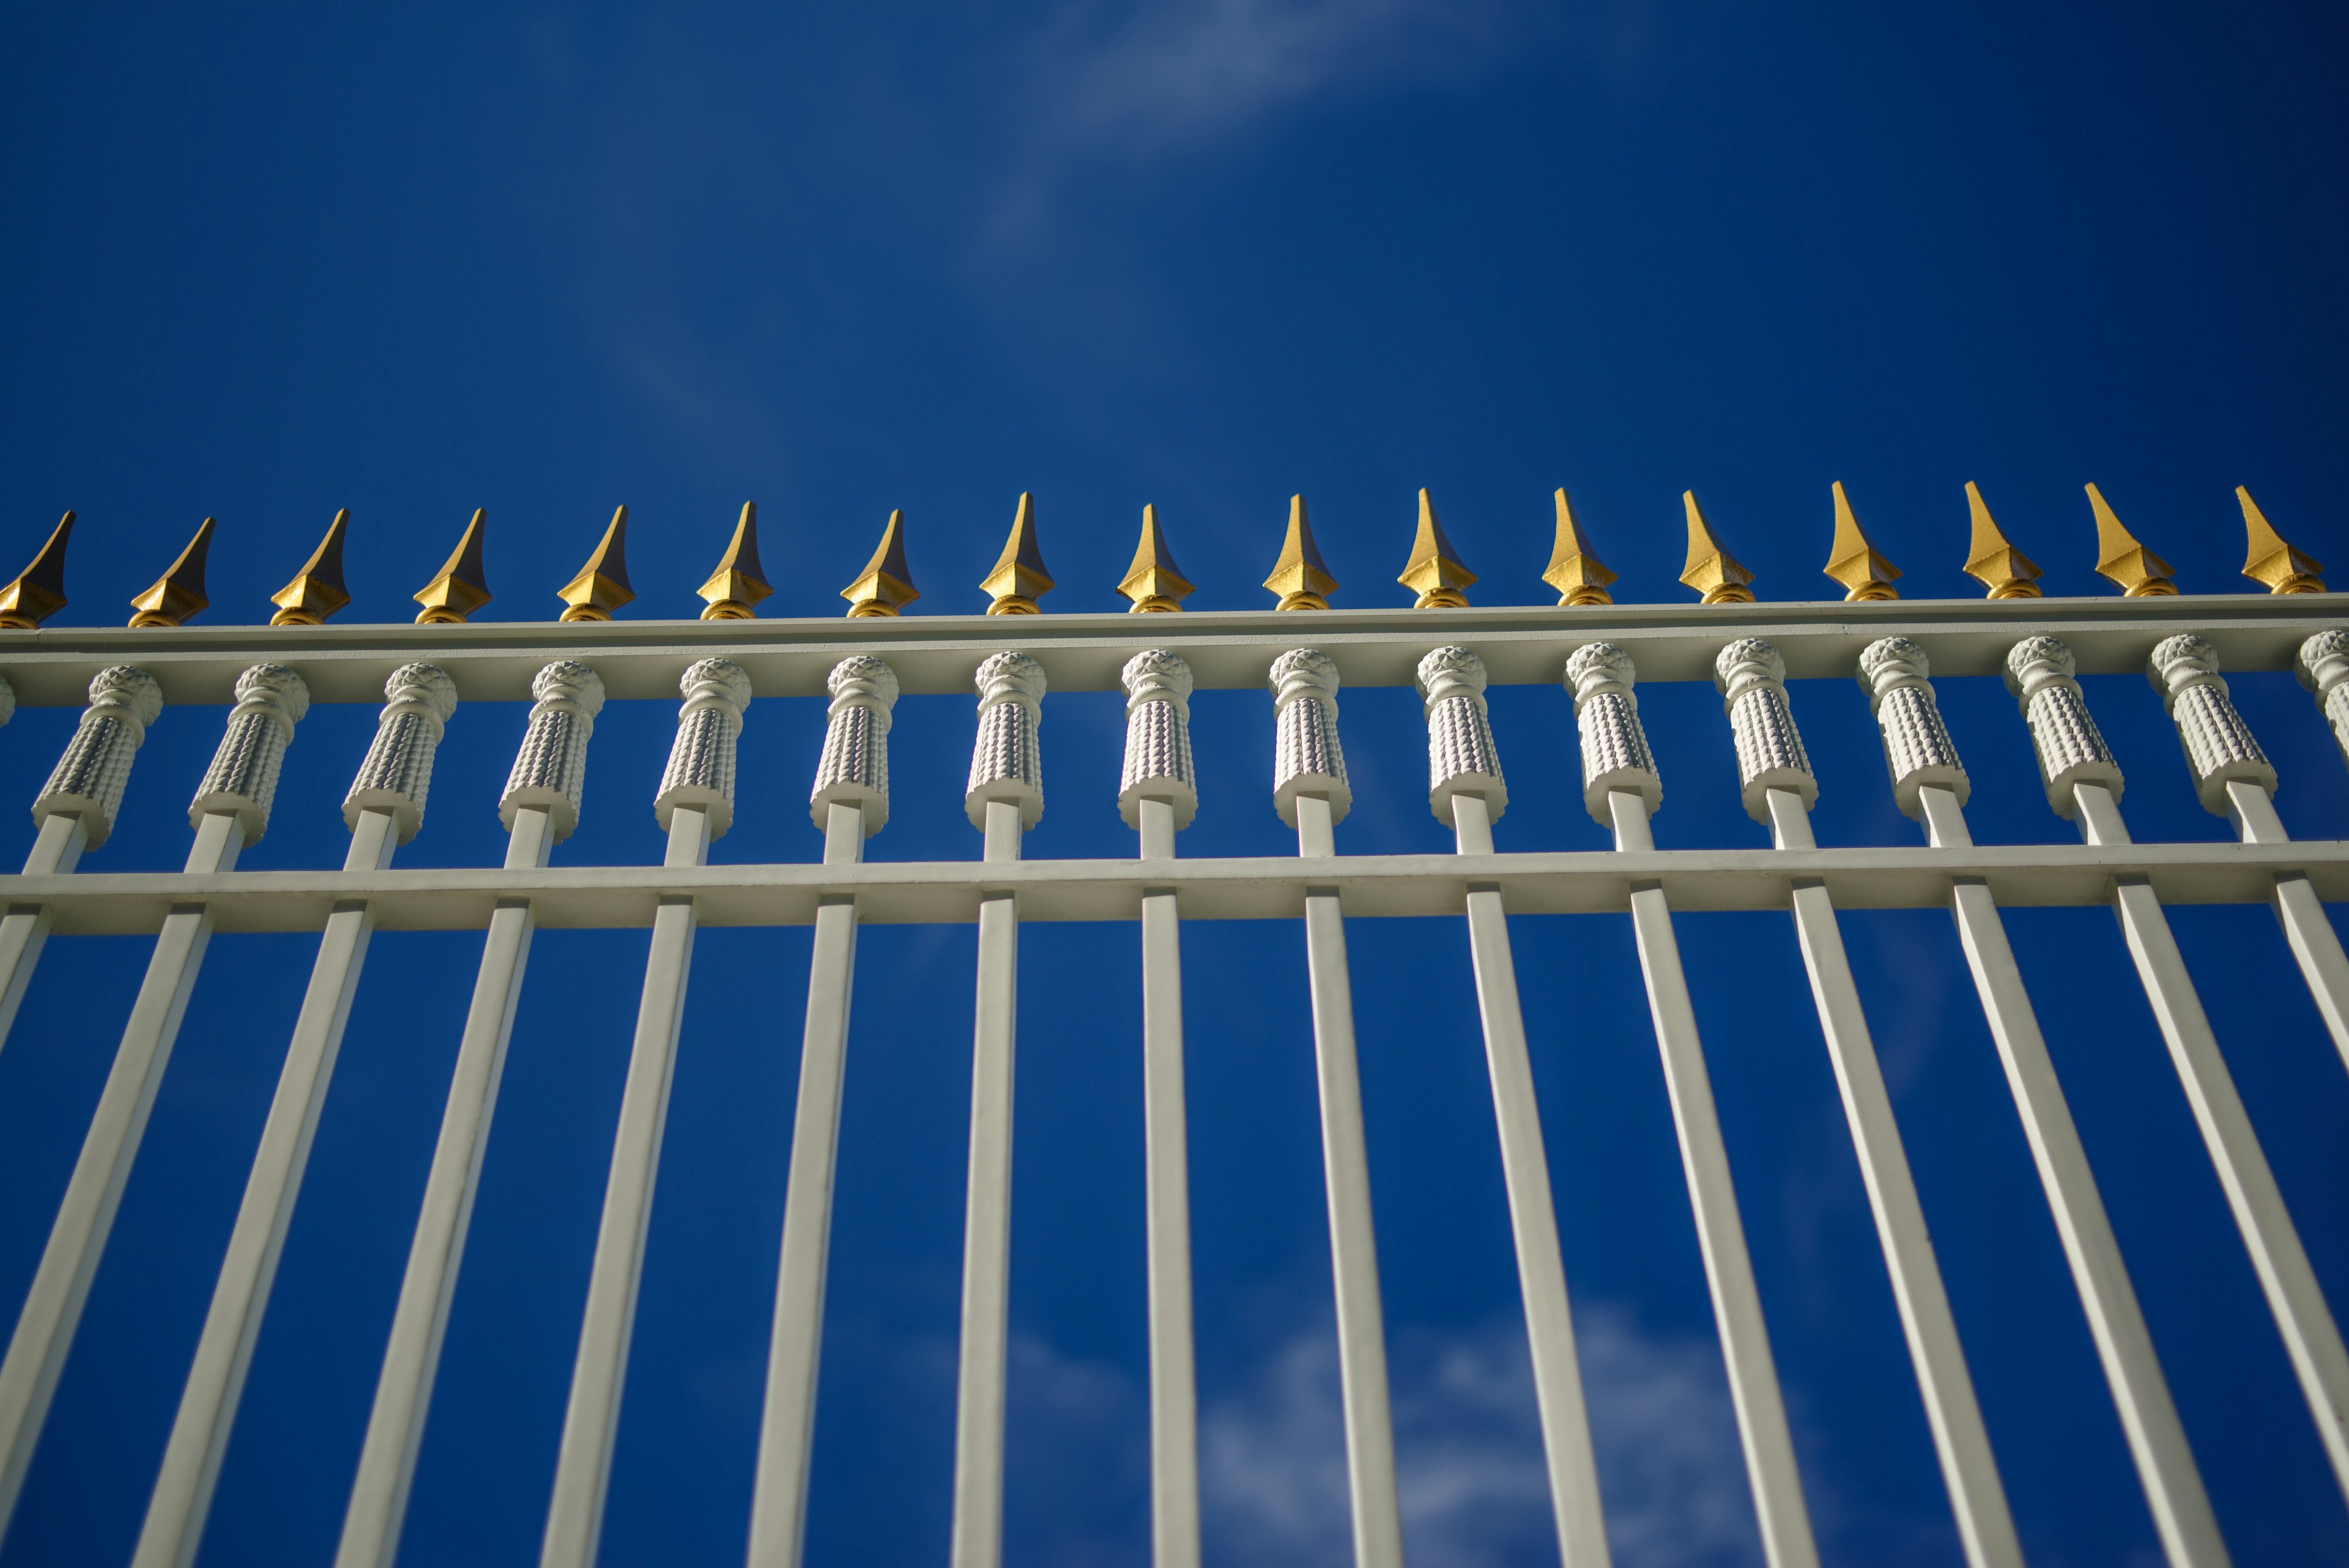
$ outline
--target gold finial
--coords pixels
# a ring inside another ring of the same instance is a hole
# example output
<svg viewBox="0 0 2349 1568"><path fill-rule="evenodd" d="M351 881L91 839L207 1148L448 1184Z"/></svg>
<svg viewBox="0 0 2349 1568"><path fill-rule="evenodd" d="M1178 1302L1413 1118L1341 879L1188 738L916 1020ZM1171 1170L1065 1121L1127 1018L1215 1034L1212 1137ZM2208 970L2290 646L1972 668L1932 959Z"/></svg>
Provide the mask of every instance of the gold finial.
<svg viewBox="0 0 2349 1568"><path fill-rule="evenodd" d="M2266 586L2271 594L2321 593L2327 590L2318 575L2324 569L2321 564L2289 544L2276 533L2245 487L2237 486L2235 493L2245 519L2249 547L2242 575Z"/></svg>
<svg viewBox="0 0 2349 1568"><path fill-rule="evenodd" d="M130 602L139 612L128 623L130 628L176 628L209 606L204 592L204 567L216 522L207 516L180 556L156 583Z"/></svg>
<svg viewBox="0 0 2349 1568"><path fill-rule="evenodd" d="M288 585L270 600L280 607L269 622L274 626L318 626L351 602L344 578L343 559L348 510L339 509L320 545Z"/></svg>
<svg viewBox="0 0 2349 1568"><path fill-rule="evenodd" d="M1612 604L1607 586L1616 580L1616 575L1600 562L1589 547L1567 491L1561 487L1555 492L1557 528L1552 557L1541 579L1561 592L1560 605L1580 607Z"/></svg>
<svg viewBox="0 0 2349 1568"><path fill-rule="evenodd" d="M632 601L635 596L628 582L625 556L625 538L627 507L618 506L598 545L578 573L556 593L567 607L557 618L561 621L610 621L614 610Z"/></svg>
<svg viewBox="0 0 2349 1568"><path fill-rule="evenodd" d="M706 620L755 618L755 606L774 591L763 578L763 569L758 554L755 503L745 502L728 550L713 572L697 592L709 603L699 618Z"/></svg>
<svg viewBox="0 0 2349 1568"><path fill-rule="evenodd" d="M902 535L902 510L892 510L878 548L858 576L840 596L852 601L847 618L897 617L903 606L921 596L911 582Z"/></svg>
<svg viewBox="0 0 2349 1568"><path fill-rule="evenodd" d="M1987 585L1987 597L1992 599L2043 597L2035 580L2043 575L2041 568L2010 543L1992 516L1974 483L1969 481L1965 486L1971 521L1971 550L1961 570Z"/></svg>
<svg viewBox="0 0 2349 1568"><path fill-rule="evenodd" d="M0 588L0 628L34 629L68 603L64 588L64 566L67 543L77 514L68 509L38 554L12 582Z"/></svg>
<svg viewBox="0 0 2349 1568"><path fill-rule="evenodd" d="M1263 587L1280 596L1276 610L1328 610L1328 597L1340 587L1322 560L1310 530L1305 497L1293 495L1288 531L1282 551Z"/></svg>
<svg viewBox="0 0 2349 1568"><path fill-rule="evenodd" d="M1847 588L1846 601L1873 601L1896 600L1899 594L1890 585L1902 574L1873 546L1857 520L1840 481L1831 483L1837 522L1830 558L1822 572Z"/></svg>
<svg viewBox="0 0 2349 1568"><path fill-rule="evenodd" d="M1181 575L1164 540L1153 504L1144 504L1141 536L1131 566L1114 590L1132 600L1131 613L1166 613L1181 611L1180 600L1195 591L1194 585Z"/></svg>
<svg viewBox="0 0 2349 1568"><path fill-rule="evenodd" d="M2175 596L2178 591L2172 581L2173 568L2138 541L2118 519L2095 483L2085 485L2096 524L2099 542L2099 558L2094 569L2123 587L2124 597Z"/></svg>
<svg viewBox="0 0 2349 1568"><path fill-rule="evenodd" d="M434 578L412 597L425 607L416 618L416 624L461 624L493 597L486 585L482 553L486 510L477 508L454 551Z"/></svg>
<svg viewBox="0 0 2349 1568"><path fill-rule="evenodd" d="M1702 604L1752 603L1754 597L1747 585L1753 581L1753 574L1726 551L1706 518L1692 490L1683 493L1688 539L1687 559L1679 581L1702 594Z"/></svg>
<svg viewBox="0 0 2349 1568"><path fill-rule="evenodd" d="M1419 592L1414 608L1469 607L1464 590L1477 581L1476 576L1460 562L1434 512L1429 492L1423 487L1419 492L1419 519L1413 549L1398 582Z"/></svg>
<svg viewBox="0 0 2349 1568"><path fill-rule="evenodd" d="M986 614L997 615L1041 613L1036 600L1056 585L1044 566L1037 535L1032 498L1029 493L1021 493L1016 512L1014 523L1000 556L978 587L993 597Z"/></svg>

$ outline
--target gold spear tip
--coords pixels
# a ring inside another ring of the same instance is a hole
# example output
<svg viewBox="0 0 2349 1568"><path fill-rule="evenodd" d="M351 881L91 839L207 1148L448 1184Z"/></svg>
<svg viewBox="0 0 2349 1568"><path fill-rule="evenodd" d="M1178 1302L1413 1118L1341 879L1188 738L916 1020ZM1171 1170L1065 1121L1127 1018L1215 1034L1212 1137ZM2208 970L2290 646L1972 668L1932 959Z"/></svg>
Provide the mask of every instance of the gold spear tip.
<svg viewBox="0 0 2349 1568"><path fill-rule="evenodd" d="M1419 517L1413 549L1398 582L1418 592L1414 608L1469 607L1464 589L1479 580L1459 559L1434 511L1429 491L1423 487L1418 492Z"/></svg>
<svg viewBox="0 0 2349 1568"><path fill-rule="evenodd" d="M1114 590L1131 601L1131 613L1171 613L1182 610L1180 600L1195 590L1193 584L1181 575L1164 541L1153 504L1143 506L1142 531L1133 563Z"/></svg>
<svg viewBox="0 0 2349 1568"><path fill-rule="evenodd" d="M1328 610L1328 596L1337 591L1340 586L1329 571L1318 549L1310 529L1305 498L1300 493L1292 497L1288 531L1280 556L1262 587L1280 597L1276 610Z"/></svg>
<svg viewBox="0 0 2349 1568"><path fill-rule="evenodd" d="M2266 587L2271 594L2321 593L2326 591L2320 576L2323 565L2281 538L2244 486L2237 486L2235 493L2245 520L2249 549L2241 574Z"/></svg>
<svg viewBox="0 0 2349 1568"><path fill-rule="evenodd" d="M344 546L349 512L339 508L323 541L290 583L271 598L279 607L269 623L274 626L318 626L352 601L344 578Z"/></svg>
<svg viewBox="0 0 2349 1568"><path fill-rule="evenodd" d="M1902 574L1875 548L1857 520L1840 481L1831 483L1835 512L1835 534L1830 558L1822 572L1847 588L1847 602L1897 600L1899 593L1891 585Z"/></svg>
<svg viewBox="0 0 2349 1568"><path fill-rule="evenodd" d="M1679 581L1700 593L1702 605L1753 603L1754 597L1748 587L1754 576L1726 551L1706 517L1692 490L1683 493L1688 540L1687 560Z"/></svg>
<svg viewBox="0 0 2349 1568"><path fill-rule="evenodd" d="M1557 525L1553 554L1541 579L1562 593L1559 605L1578 607L1609 605L1613 602L1607 588L1617 577L1592 552L1568 493L1562 486L1555 492Z"/></svg>
<svg viewBox="0 0 2349 1568"><path fill-rule="evenodd" d="M755 503L744 502L730 546L711 575L696 592L708 603L699 618L711 620L755 618L755 606L774 591L763 578L763 568L758 554Z"/></svg>
<svg viewBox="0 0 2349 1568"><path fill-rule="evenodd" d="M627 509L626 504L618 506L597 547L578 573L556 593L567 607L557 618L562 622L610 621L614 610L632 601L635 596L628 581L625 556L625 541Z"/></svg>
<svg viewBox="0 0 2349 1568"><path fill-rule="evenodd" d="M179 557L155 584L130 602L138 612L128 624L132 628L178 627L210 605L204 592L204 567L216 521L207 516Z"/></svg>
<svg viewBox="0 0 2349 1568"><path fill-rule="evenodd" d="M477 508L453 552L433 579L412 597L425 607L416 618L416 624L461 624L493 597L486 585L483 559L483 540L486 514L485 509Z"/></svg>
<svg viewBox="0 0 2349 1568"><path fill-rule="evenodd" d="M0 589L0 628L34 629L68 603L64 588L64 567L68 539L77 515L68 509L36 556L15 579Z"/></svg>
<svg viewBox="0 0 2349 1568"><path fill-rule="evenodd" d="M2174 569L2137 539L2117 517L2093 482L2085 486L2098 530L2099 558L2094 570L2122 587L2124 597L2175 596L2178 591L2171 580Z"/></svg>
<svg viewBox="0 0 2349 1568"><path fill-rule="evenodd" d="M903 606L921 597L912 582L903 540L903 510L892 510L878 548L854 581L841 591L841 597L851 601L847 618L898 617Z"/></svg>
<svg viewBox="0 0 2349 1568"><path fill-rule="evenodd" d="M985 614L995 615L1041 613L1037 599L1056 586L1042 561L1034 518L1032 494L1021 493L1012 527L999 558L978 586L993 598Z"/></svg>
<svg viewBox="0 0 2349 1568"><path fill-rule="evenodd" d="M2011 544L1991 514L1975 483L1968 482L1965 486L1971 521L1970 552L1961 570L1985 584L1989 599L2043 597L2035 580L2043 575L2041 568Z"/></svg>

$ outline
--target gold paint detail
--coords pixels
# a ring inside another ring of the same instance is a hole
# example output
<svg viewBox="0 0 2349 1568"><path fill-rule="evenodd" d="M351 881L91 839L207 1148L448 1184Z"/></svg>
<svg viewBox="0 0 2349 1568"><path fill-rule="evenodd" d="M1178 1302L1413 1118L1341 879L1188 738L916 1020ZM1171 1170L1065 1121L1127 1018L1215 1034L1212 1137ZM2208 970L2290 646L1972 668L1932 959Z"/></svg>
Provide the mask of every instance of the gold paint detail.
<svg viewBox="0 0 2349 1568"><path fill-rule="evenodd" d="M15 579L0 589L0 628L34 629L68 603L64 586L64 569L67 545L77 514L68 509L36 556Z"/></svg>
<svg viewBox="0 0 2349 1568"><path fill-rule="evenodd" d="M1280 597L1276 610L1328 610L1328 597L1341 587L1324 564L1310 530L1305 497L1299 493L1292 497L1288 530L1281 554L1262 587Z"/></svg>
<svg viewBox="0 0 2349 1568"><path fill-rule="evenodd" d="M1678 581L1700 593L1704 605L1735 604L1755 602L1748 585L1754 579L1752 573L1729 554L1717 536L1692 490L1683 493L1688 544L1686 563Z"/></svg>
<svg viewBox="0 0 2349 1568"><path fill-rule="evenodd" d="M2043 575L2041 568L2009 541L1989 510L1975 483L1969 481L1965 486L1971 523L1970 553L1961 569L1986 585L1988 598L1996 599L2043 597L2035 580Z"/></svg>
<svg viewBox="0 0 2349 1568"><path fill-rule="evenodd" d="M483 552L486 510L477 508L452 554L432 580L412 598L425 607L416 618L416 625L462 624L493 597L486 585Z"/></svg>
<svg viewBox="0 0 2349 1568"><path fill-rule="evenodd" d="M1568 492L1562 487L1555 491L1556 535L1552 556L1541 580L1561 592L1560 606L1583 607L1609 605L1613 602L1607 587L1618 578L1592 552Z"/></svg>
<svg viewBox="0 0 2349 1568"><path fill-rule="evenodd" d="M1195 590L1194 586L1179 571L1164 541L1153 504L1144 504L1140 539L1130 568L1114 590L1131 601L1131 613L1175 613L1181 611L1180 600Z"/></svg>
<svg viewBox="0 0 2349 1568"><path fill-rule="evenodd" d="M712 574L696 592L708 603L700 617L701 620L755 619L755 606L771 594L772 588L763 578L763 568L758 554L755 503L745 502L729 547Z"/></svg>
<svg viewBox="0 0 2349 1568"><path fill-rule="evenodd" d="M1838 481L1831 484L1835 513L1835 534L1829 559L1822 572L1847 589L1847 602L1886 601L1899 599L1898 590L1891 586L1902 574L1877 550L1857 520L1842 483Z"/></svg>
<svg viewBox="0 0 2349 1568"><path fill-rule="evenodd" d="M556 593L567 607L557 618L562 622L610 621L613 611L631 602L636 597L628 581L625 555L625 544L627 507L618 506L598 545L579 572Z"/></svg>
<svg viewBox="0 0 2349 1568"><path fill-rule="evenodd" d="M180 556L156 583L130 602L138 612L128 624L132 628L168 628L180 626L210 605L204 592L204 570L210 545L215 527L215 520L207 516Z"/></svg>
<svg viewBox="0 0 2349 1568"><path fill-rule="evenodd" d="M269 623L274 626L318 626L352 601L344 576L344 545L349 514L347 508L338 510L322 543L286 587L272 597L271 602L280 607Z"/></svg>
<svg viewBox="0 0 2349 1568"><path fill-rule="evenodd" d="M2238 486L2234 492L2243 514L2248 536L2248 554L2241 574L2267 587L2271 594L2322 593L2327 591L2319 575L2323 569L2323 565L2288 543L2276 532L2244 486Z"/></svg>
<svg viewBox="0 0 2349 1568"><path fill-rule="evenodd" d="M902 510L892 510L880 545L854 581L841 591L841 597L851 601L847 618L898 617L903 606L921 597L912 582L904 546Z"/></svg>
<svg viewBox="0 0 2349 1568"><path fill-rule="evenodd" d="M1011 530L998 561L978 586L992 597L987 615L1041 614L1038 599L1055 586L1042 560L1035 523L1032 494L1021 493Z"/></svg>
<svg viewBox="0 0 2349 1568"><path fill-rule="evenodd" d="M1419 516L1413 549L1398 582L1419 593L1413 608L1468 607L1469 602L1464 590L1478 582L1477 576L1462 563L1439 522L1428 489L1419 490Z"/></svg>
<svg viewBox="0 0 2349 1568"><path fill-rule="evenodd" d="M2123 587L2124 597L2175 596L2179 592L2172 581L2173 568L2136 538L2118 518L2093 482L2085 486L2098 531L2099 556L2094 570Z"/></svg>

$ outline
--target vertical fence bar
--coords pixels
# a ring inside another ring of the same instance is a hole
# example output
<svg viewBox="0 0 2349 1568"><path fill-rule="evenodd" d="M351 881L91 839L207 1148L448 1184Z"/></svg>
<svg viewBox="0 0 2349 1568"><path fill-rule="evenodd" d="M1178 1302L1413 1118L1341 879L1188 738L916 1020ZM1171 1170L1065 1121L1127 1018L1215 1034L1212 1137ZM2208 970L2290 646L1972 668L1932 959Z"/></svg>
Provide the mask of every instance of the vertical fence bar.
<svg viewBox="0 0 2349 1568"><path fill-rule="evenodd" d="M88 684L88 701L74 734L32 808L39 835L22 868L25 876L71 874L84 851L100 846L109 836L146 729L159 716L164 702L159 684L144 670L119 665L102 670ZM0 917L0 1044L5 1044L50 931L50 919L43 905L10 906ZM6 1509L0 1506L0 1531L4 1531Z"/></svg>
<svg viewBox="0 0 2349 1568"><path fill-rule="evenodd" d="M1010 891L982 894L978 917L972 1093L961 1313L951 1563L954 1568L996 1568L1001 1557L1011 1145L1017 1013L1018 911ZM1041 667L1024 654L1003 651L984 660L974 677L980 694L978 735L966 799L967 815L985 833L983 857L988 863L1017 861L1023 833L1040 820L1043 808L1038 733L1046 680Z"/></svg>
<svg viewBox="0 0 2349 1568"><path fill-rule="evenodd" d="M1470 882L1465 901L1471 950L1560 1553L1565 1568L1606 1568L1610 1559L1554 1208L1545 1145L1502 895L1498 884ZM1454 833L1456 854L1475 857L1494 853L1492 825L1506 806L1506 790L1485 701L1486 672L1475 654L1448 646L1428 653L1416 667L1415 679L1428 727L1431 809Z"/></svg>
<svg viewBox="0 0 2349 1568"><path fill-rule="evenodd" d="M748 1568L797 1568L803 1547L828 1251L857 929L854 897L826 895L817 910L750 1527ZM863 840L886 824L888 814L887 735L899 687L894 672L879 659L856 655L837 664L826 680L833 700L811 803L811 819L825 833L824 863L851 866L861 861Z"/></svg>
<svg viewBox="0 0 2349 1568"><path fill-rule="evenodd" d="M663 895L656 913L542 1550L541 1568L590 1568L597 1556L654 1195L697 929L696 908L690 895ZM654 813L667 839L664 867L698 867L706 864L709 844L731 826L739 734L752 687L740 668L724 659L706 659L690 666L679 680L685 701Z"/></svg>
<svg viewBox="0 0 2349 1568"><path fill-rule="evenodd" d="M1630 889L1633 925L1763 1542L1772 1568L1816 1568L1817 1556L1702 1050L1664 893L1658 883L1635 883ZM1567 665L1566 684L1573 695L1580 738L1586 807L1596 821L1612 829L1619 852L1653 849L1650 815L1661 805L1661 783L1636 711L1634 662L1621 649L1601 642L1577 649Z"/></svg>
<svg viewBox="0 0 2349 1568"><path fill-rule="evenodd" d="M176 904L166 918L0 1372L0 1535L5 1535L173 1046L212 933L213 915L208 903ZM266 826L285 749L309 702L300 677L282 666L260 663L240 675L225 733L189 811L197 836L183 869L189 875L230 870L244 843L260 836Z"/></svg>
<svg viewBox="0 0 2349 1568"><path fill-rule="evenodd" d="M2340 1483L2349 1490L2349 1357L2247 1115L2153 887L2143 877L2124 877L2114 888L2114 907L2135 966ZM2084 704L2069 649L2056 639L2038 636L2019 643L2009 652L2008 680L2032 731L2052 805L2075 820L2087 844L2126 844L2131 841L2117 805L2123 781ZM2274 774L2234 711L2200 639L2169 638L2156 649L2148 672L2179 715L2179 730L2205 805L2223 814L2230 778L2272 786Z"/></svg>
<svg viewBox="0 0 2349 1568"><path fill-rule="evenodd" d="M1305 903L1306 931L1355 1552L1356 1568L1399 1568L1403 1560L1380 1284L1343 917L1338 888L1308 887ZM1350 791L1337 728L1339 674L1334 662L1317 650L1296 649L1275 659L1268 678L1276 703L1276 811L1298 833L1300 858L1334 858L1334 826L1350 808Z"/></svg>
<svg viewBox="0 0 2349 1568"><path fill-rule="evenodd" d="M1170 888L1145 888L1140 910L1143 959L1147 1250L1154 1568L1197 1568L1200 1559L1196 1397L1193 1313L1178 898ZM1171 650L1153 649L1133 656L1121 670L1129 715L1118 805L1124 822L1137 830L1142 861L1174 859L1176 833L1191 825L1197 805L1186 705L1195 683L1187 664Z"/></svg>
<svg viewBox="0 0 2349 1568"><path fill-rule="evenodd" d="M1833 1066L1962 1549L1973 1568L2021 1568L2021 1550L1893 1110L1827 889L1816 878L1795 878L1790 902L1819 1021ZM1744 805L1751 817L1771 828L1776 849L1795 852L1816 847L1809 814L1819 791L1784 690L1785 662L1768 642L1746 638L1728 644L1717 657L1715 681L1733 727Z"/></svg>
<svg viewBox="0 0 2349 1568"><path fill-rule="evenodd" d="M500 900L490 923L336 1555L336 1568L389 1568L394 1563L481 1168L534 927L534 909L528 899ZM508 836L507 869L539 868L576 826L582 803L587 745L605 696L600 678L585 664L563 659L543 668L532 681L535 705L499 807Z"/></svg>
<svg viewBox="0 0 2349 1568"><path fill-rule="evenodd" d="M374 908L366 900L337 901L328 919L134 1553L133 1568L187 1568L195 1559L281 1251L375 924ZM420 826L437 745L458 699L447 674L429 664L410 664L390 676L377 735L346 801L343 815L353 836L345 871L383 869Z"/></svg>
<svg viewBox="0 0 2349 1568"><path fill-rule="evenodd" d="M1951 910L1991 1033L1996 1045L2164 1552L2174 1568L2214 1568L2229 1559L2089 1165L1990 889L1981 878L1953 878ZM1856 677L1871 700L1898 806L1922 826L1935 848L1966 848L1973 844L1961 810L1971 785L1933 700L1925 654L1905 637L1871 642L1860 656ZM2119 776L2099 738L2092 748L2084 744L2060 772Z"/></svg>

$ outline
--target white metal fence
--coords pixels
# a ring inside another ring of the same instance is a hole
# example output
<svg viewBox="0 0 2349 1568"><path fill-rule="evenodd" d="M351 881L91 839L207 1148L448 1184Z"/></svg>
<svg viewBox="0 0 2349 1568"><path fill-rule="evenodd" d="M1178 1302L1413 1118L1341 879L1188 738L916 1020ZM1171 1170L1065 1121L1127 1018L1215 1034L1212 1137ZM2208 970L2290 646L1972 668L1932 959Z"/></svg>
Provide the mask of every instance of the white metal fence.
<svg viewBox="0 0 2349 1568"><path fill-rule="evenodd" d="M373 930L480 929L487 933L336 1561L343 1568L393 1563L533 932L539 927L649 927L652 935L541 1558L549 1568L595 1560L696 929L703 924L815 928L749 1560L771 1568L802 1554L833 1177L858 925L868 922L976 922L978 933L951 1560L990 1568L1000 1558L1013 1078L1021 920L1138 920L1143 962L1154 1559L1164 1568L1200 1560L1179 924L1182 919L1303 917L1306 933L1356 1559L1369 1568L1402 1562L1368 1164L1347 966L1346 918L1464 913L1474 964L1557 1533L1568 1568L1609 1560L1597 1475L1506 915L1509 912L1630 913L1764 1545L1774 1568L1804 1568L1816 1549L1671 916L1675 910L1790 909L1968 1562L2013 1565L2023 1559L1837 919L1837 909L1948 907L2020 1116L2164 1552L2173 1564L2220 1564L2226 1552L2000 918L2001 905L2109 904L2115 912L2336 1477L2349 1488L2349 1361L2163 914L2165 903L2268 902L2344 1062L2349 1062L2349 968L2322 900L2349 897L2349 843L2289 841L2270 801L2275 770L2235 711L2220 671L2295 669L2349 750L2349 635L2327 596L542 625L0 631L0 661L14 703L88 706L35 809L40 836L0 916L0 1033L12 1023L51 932L155 933L155 949L0 1371L0 1531L13 1511L210 937L214 931L316 931L323 935L137 1548L140 1568L192 1562L337 1050ZM1334 832L1351 804L1340 736L1340 686L1414 684L1425 701L1431 808L1455 836L1455 854L1341 856ZM978 861L864 864L863 845L889 817L888 728L900 692L972 691L980 703L965 806L984 852ZM1295 858L1178 858L1196 803L1187 702L1196 688L1269 687L1272 805L1298 836ZM1021 860L1044 804L1039 723L1048 691L1122 690L1128 700L1119 809L1138 844L1128 859ZM1637 682L1712 680L1725 706L1723 761L1772 849L1656 850L1649 830L1662 786L1638 715ZM668 849L660 867L554 867L554 850L576 826L596 714L607 698L685 698L657 803ZM1915 847L1820 849L1810 829L1816 786L1783 685L1789 677L1857 678L1868 692L1899 810L1919 823ZM2050 806L2079 827L2079 846L1978 846L1966 829L1967 774L1940 718L1931 677L2002 675L2028 722ZM459 701L531 699L529 729L500 802L509 846L502 867L398 870L394 856L419 828L437 747ZM809 809L824 842L819 863L709 866L735 807L735 743L752 695L829 702ZM312 702L384 702L378 732L342 807L352 846L340 870L240 872L238 852L266 827L285 748ZM1558 684L1579 729L1582 776L1526 780L1521 793L1575 788L1615 848L1602 853L1495 853L1490 827L1510 796L1484 695L1487 683ZM2236 844L2135 844L2121 815L2123 774L2099 734L2075 675L2144 671L2174 717L2198 798L2235 829ZM189 813L194 841L181 874L106 874L78 869L106 841L147 726L166 702L235 704Z"/></svg>

